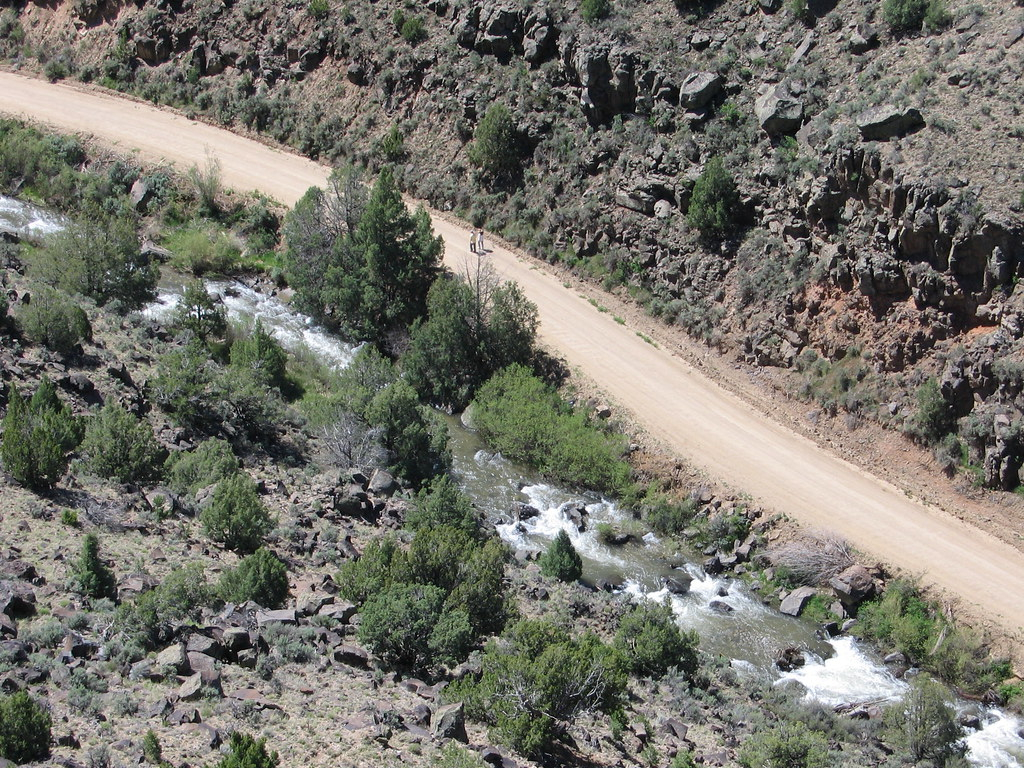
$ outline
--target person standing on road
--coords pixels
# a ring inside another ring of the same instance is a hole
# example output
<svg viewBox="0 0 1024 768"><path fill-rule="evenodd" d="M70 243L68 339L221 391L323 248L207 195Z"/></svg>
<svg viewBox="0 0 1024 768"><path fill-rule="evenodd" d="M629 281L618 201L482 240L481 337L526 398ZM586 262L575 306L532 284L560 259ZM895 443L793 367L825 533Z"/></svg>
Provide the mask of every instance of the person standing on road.
<svg viewBox="0 0 1024 768"><path fill-rule="evenodd" d="M477 231L477 247L479 252L481 253L485 252L484 243L484 234L482 228Z"/></svg>
<svg viewBox="0 0 1024 768"><path fill-rule="evenodd" d="M469 246L470 250L473 254L477 252L477 235L476 230L471 231Z"/></svg>

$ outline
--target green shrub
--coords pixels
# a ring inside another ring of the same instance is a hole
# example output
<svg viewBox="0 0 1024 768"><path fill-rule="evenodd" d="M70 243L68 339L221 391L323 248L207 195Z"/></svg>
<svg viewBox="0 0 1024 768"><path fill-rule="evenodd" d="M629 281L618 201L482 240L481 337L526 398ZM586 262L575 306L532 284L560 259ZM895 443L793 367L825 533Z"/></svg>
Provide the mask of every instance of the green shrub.
<svg viewBox="0 0 1024 768"><path fill-rule="evenodd" d="M231 734L229 746L230 752L217 764L216 768L276 768L279 764L278 752L267 752L265 737L257 740L247 734L236 731Z"/></svg>
<svg viewBox="0 0 1024 768"><path fill-rule="evenodd" d="M149 421L136 418L110 399L97 414L88 420L80 449L84 464L90 471L101 477L115 479L123 483L137 482L159 478L164 451L156 439Z"/></svg>
<svg viewBox="0 0 1024 768"><path fill-rule="evenodd" d="M626 446L623 436L606 434L588 422L586 414L574 411L550 388L523 366L513 365L498 373L481 387L474 402L474 421L483 440L509 459L529 464L551 478L571 485L617 495L632 491L630 466L622 459Z"/></svg>
<svg viewBox="0 0 1024 768"><path fill-rule="evenodd" d="M17 315L18 322L25 336L34 343L40 344L57 353L66 355L75 352L83 341L92 341L92 328L87 316L83 309L75 304L68 295L44 287L33 292L31 302L19 308Z"/></svg>
<svg viewBox="0 0 1024 768"><path fill-rule="evenodd" d="M479 523L473 511L471 500L447 474L435 478L418 493L406 517L406 527L413 531L425 530L441 526L451 527L471 537L479 536Z"/></svg>
<svg viewBox="0 0 1024 768"><path fill-rule="evenodd" d="M701 235L707 238L722 238L734 233L738 227L739 207L739 196L734 180L719 157L713 157L707 163L700 176L695 183L689 204L688 215L689 224L700 231Z"/></svg>
<svg viewBox="0 0 1024 768"><path fill-rule="evenodd" d="M693 500L675 501L665 494L656 492L647 494L640 507L641 516L654 531L661 535L675 535L680 533L692 522L696 509L696 504Z"/></svg>
<svg viewBox="0 0 1024 768"><path fill-rule="evenodd" d="M116 580L114 574L104 562L99 558L99 540L96 534L90 532L84 538L80 554L73 567L74 576L77 588L82 594L94 599L107 598L112 599L116 597Z"/></svg>
<svg viewBox="0 0 1024 768"><path fill-rule="evenodd" d="M466 702L467 714L490 724L493 737L525 755L535 757L549 750L566 726L589 711L611 712L621 707L626 678L619 654L590 633L574 639L564 630L546 621L527 620L516 624L501 640L488 644L482 659L482 672L478 680L468 677L446 688L446 699Z"/></svg>
<svg viewBox="0 0 1024 768"><path fill-rule="evenodd" d="M744 743L740 750L738 758L741 765L745 768L825 768L832 764L832 754L829 749L828 741L822 734L812 730L799 721L781 723L768 730L760 730L752 734Z"/></svg>
<svg viewBox="0 0 1024 768"><path fill-rule="evenodd" d="M896 580L889 584L880 599L862 605L858 613L858 633L892 645L914 662L924 659L938 630L938 620L931 608L920 596L916 587L908 581Z"/></svg>
<svg viewBox="0 0 1024 768"><path fill-rule="evenodd" d="M20 691L0 698L0 757L11 761L18 765L48 758L50 753L52 719L49 713L26 692Z"/></svg>
<svg viewBox="0 0 1024 768"><path fill-rule="evenodd" d="M474 140L468 151L468 156L471 162L481 168L485 175L495 181L508 181L516 175L519 169L520 151L519 142L515 126L508 108L504 104L496 103L490 106L474 131Z"/></svg>
<svg viewBox="0 0 1024 768"><path fill-rule="evenodd" d="M358 638L387 665L418 669L428 666L433 658L431 643L435 629L441 617L445 596L444 591L438 587L426 584L396 584L371 597L362 607Z"/></svg>
<svg viewBox="0 0 1024 768"><path fill-rule="evenodd" d="M199 214L213 218L218 217L221 212L219 198L222 191L222 180L219 160L208 154L206 163L203 168L193 165L188 170L187 176L192 186L198 204Z"/></svg>
<svg viewBox="0 0 1024 768"><path fill-rule="evenodd" d="M365 417L370 426L380 429L382 443L388 454L390 470L416 487L447 470L452 458L447 448L448 436L447 426L436 413L422 406L414 389L405 380L398 380L376 393L366 408Z"/></svg>
<svg viewBox="0 0 1024 768"><path fill-rule="evenodd" d="M289 586L286 566L269 549L261 548L241 560L237 568L225 571L220 581L219 590L221 596L224 600L239 603L250 600L266 608L277 609L287 600Z"/></svg>
<svg viewBox="0 0 1024 768"><path fill-rule="evenodd" d="M192 274L198 277L208 274L227 275L237 267L240 255L240 249L236 241L221 229L190 228L181 231L172 236L168 242L168 248L172 253L170 263L175 269Z"/></svg>
<svg viewBox="0 0 1024 768"><path fill-rule="evenodd" d="M517 363L527 365L533 360L538 322L536 306L528 301L516 283L499 284L496 274L487 269L480 269L468 279L456 278L436 280L428 295L428 318L412 328L409 351L402 358L403 368L410 382L427 402L443 407L464 409L481 385L498 370Z"/></svg>
<svg viewBox="0 0 1024 768"><path fill-rule="evenodd" d="M955 430L955 415L950 404L945 401L937 381L933 378L928 380L917 390L917 409L907 422L907 432L918 441L927 445L934 445L940 442L944 436Z"/></svg>
<svg viewBox="0 0 1024 768"><path fill-rule="evenodd" d="M202 609L215 603L215 595L207 583L203 566L199 563L192 563L186 566L171 571L157 587L139 595L133 601L119 605L115 618L115 627L127 634L131 641L139 643L148 648L152 648L171 638L183 621L194 621L200 616Z"/></svg>
<svg viewBox="0 0 1024 768"><path fill-rule="evenodd" d="M957 721L955 711L947 700L947 694L941 685L926 678L917 678L900 704L887 711L886 722L895 741L903 746L915 764L927 760L938 766L945 766L951 759L961 757L966 753L966 747L961 741L964 731Z"/></svg>
<svg viewBox="0 0 1024 768"><path fill-rule="evenodd" d="M429 215L422 208L412 215L406 208L390 167L383 168L368 198L356 172L349 170L332 175L330 192L312 187L286 218L284 228L288 247L285 256L285 268L296 291L297 305L352 340L369 341L386 350L396 331L404 333L412 322L425 314L427 293L439 270L442 243L434 234Z"/></svg>
<svg viewBox="0 0 1024 768"><path fill-rule="evenodd" d="M952 16L949 11L945 0L929 0L923 21L924 29L930 33L938 32L947 28L952 24Z"/></svg>
<svg viewBox="0 0 1024 768"><path fill-rule="evenodd" d="M61 511L61 523L69 527L77 528L79 524L79 519L77 511L73 509L66 508Z"/></svg>
<svg viewBox="0 0 1024 768"><path fill-rule="evenodd" d="M541 557L539 561L541 573L545 576L565 582L574 582L579 580L582 575L582 559L572 543L565 529L559 531L549 548Z"/></svg>
<svg viewBox="0 0 1024 768"><path fill-rule="evenodd" d="M205 341L211 338L223 338L227 329L227 319L223 304L210 295L201 281L195 280L187 285L174 313L173 322L176 327L189 331L200 339Z"/></svg>
<svg viewBox="0 0 1024 768"><path fill-rule="evenodd" d="M336 580L339 586L339 593L346 599L358 604L364 603L374 595L382 591L392 583L392 571L401 567L404 562L404 553L399 549L393 536L386 536L369 542L361 557L347 562L340 567Z"/></svg>
<svg viewBox="0 0 1024 768"><path fill-rule="evenodd" d="M404 40L414 46L427 39L427 33L423 18L419 16L413 16L404 20L400 30L400 34Z"/></svg>
<svg viewBox="0 0 1024 768"><path fill-rule="evenodd" d="M330 8L328 0L309 0L307 4L307 12L312 18L323 21L328 16Z"/></svg>
<svg viewBox="0 0 1024 768"><path fill-rule="evenodd" d="M634 674L659 679L673 667L687 679L692 679L697 670L699 662L697 650L700 636L695 632L684 632L679 628L669 605L650 605L644 604L636 607L620 621L614 644L628 661L630 669Z"/></svg>
<svg viewBox="0 0 1024 768"><path fill-rule="evenodd" d="M392 163L400 161L405 155L405 148L403 135L397 125L392 125L388 132L377 141L374 146L374 154L385 162Z"/></svg>
<svg viewBox="0 0 1024 768"><path fill-rule="evenodd" d="M0 453L5 468L19 483L35 490L49 488L63 475L68 463L68 452L74 449L81 440L82 432L80 423L59 399L51 382L44 377L30 401L26 403L14 387L9 386L8 409L3 421L3 431Z"/></svg>
<svg viewBox="0 0 1024 768"><path fill-rule="evenodd" d="M695 541L702 547L713 547L717 550L724 551L730 550L735 543L744 539L750 531L751 522L741 510L730 514L719 513L710 518L707 523L699 528Z"/></svg>
<svg viewBox="0 0 1024 768"><path fill-rule="evenodd" d="M162 749L158 737L152 729L148 729L142 740L143 755L147 763L159 766L163 765Z"/></svg>
<svg viewBox="0 0 1024 768"><path fill-rule="evenodd" d="M920 30L928 8L928 0L884 0L882 8L883 19L893 34L900 35Z"/></svg>
<svg viewBox="0 0 1024 768"><path fill-rule="evenodd" d="M153 400L180 425L202 431L216 426L221 422L220 411L223 401L214 385L218 371L210 356L208 348L197 340L190 340L185 347L165 354L158 360L156 374L149 384Z"/></svg>
<svg viewBox="0 0 1024 768"><path fill-rule="evenodd" d="M177 493L193 495L200 490L216 483L237 472L240 464L229 443L223 440L214 438L202 442L192 451L173 453L167 460L167 481L170 488Z"/></svg>
<svg viewBox="0 0 1024 768"><path fill-rule="evenodd" d="M101 306L116 299L124 309L138 309L155 296L158 268L141 251L134 221L127 218L110 217L98 210L86 212L58 234L52 236L30 262L30 273L52 286L68 293L78 293L93 299Z"/></svg>
<svg viewBox="0 0 1024 768"><path fill-rule="evenodd" d="M206 533L214 540L222 543L229 549L244 553L252 553L261 547L267 534L273 529L273 523L269 514L259 498L255 483L244 473L238 472L218 482L210 505L199 515Z"/></svg>
<svg viewBox="0 0 1024 768"><path fill-rule="evenodd" d="M581 14L585 21L592 23L608 17L611 12L611 5L610 0L582 0L581 5Z"/></svg>
<svg viewBox="0 0 1024 768"><path fill-rule="evenodd" d="M287 384L286 370L287 355L280 343L264 330L262 323L257 319L251 334L247 337L236 341L231 345L230 362L233 367L237 368L253 378L258 384L283 389Z"/></svg>

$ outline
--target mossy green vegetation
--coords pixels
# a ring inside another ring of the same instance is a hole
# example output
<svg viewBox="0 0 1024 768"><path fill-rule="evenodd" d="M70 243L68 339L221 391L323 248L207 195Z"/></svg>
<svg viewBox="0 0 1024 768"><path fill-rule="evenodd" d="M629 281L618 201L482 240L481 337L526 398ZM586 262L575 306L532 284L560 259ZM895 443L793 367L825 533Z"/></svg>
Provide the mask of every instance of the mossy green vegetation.
<svg viewBox="0 0 1024 768"><path fill-rule="evenodd" d="M522 366L514 365L498 373L481 388L474 402L474 421L483 439L493 448L511 460L525 462L554 479L578 487L584 487L615 495L629 492L632 487L631 468L624 458L626 447L624 436L605 432L590 422L585 414L568 405L557 392Z"/></svg>
<svg viewBox="0 0 1024 768"><path fill-rule="evenodd" d="M968 628L955 626L943 612L940 605L924 598L916 585L910 581L896 580L888 585L882 596L860 607L855 631L861 636L902 652L911 663L918 665L950 683L959 686L969 693L982 694L997 687L1012 672L1008 660L991 658L985 642Z"/></svg>

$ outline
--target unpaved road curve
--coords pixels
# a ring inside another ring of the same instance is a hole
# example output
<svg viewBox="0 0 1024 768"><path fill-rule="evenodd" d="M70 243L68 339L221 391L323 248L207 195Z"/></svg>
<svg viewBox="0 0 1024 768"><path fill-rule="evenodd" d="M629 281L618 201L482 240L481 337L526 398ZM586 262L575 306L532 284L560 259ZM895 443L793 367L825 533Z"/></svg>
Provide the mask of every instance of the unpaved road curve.
<svg viewBox="0 0 1024 768"><path fill-rule="evenodd" d="M600 312L539 265L498 247L488 256L505 276L518 282L540 311L542 340L625 408L656 438L713 476L812 527L828 529L843 535L868 554L898 566L959 597L1012 634L1024 629L1024 558L1010 546L934 508L915 503L895 487L826 452L816 444L779 425L709 380L684 361L644 341L632 330ZM123 151L137 151L146 161L164 161L181 166L202 165L208 153L219 161L224 182L235 189L255 189L291 205L312 185L324 185L329 170L307 160L157 108L97 91L49 83L0 72L0 111L68 131L88 134ZM468 257L468 229L435 215L435 226L446 242L448 264L460 270Z"/></svg>

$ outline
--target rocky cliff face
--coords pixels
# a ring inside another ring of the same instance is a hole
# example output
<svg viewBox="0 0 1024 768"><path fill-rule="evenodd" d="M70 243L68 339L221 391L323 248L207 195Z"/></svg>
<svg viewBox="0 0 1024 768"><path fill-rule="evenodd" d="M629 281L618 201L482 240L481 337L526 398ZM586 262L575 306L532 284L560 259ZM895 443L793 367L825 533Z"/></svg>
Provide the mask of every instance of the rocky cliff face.
<svg viewBox="0 0 1024 768"><path fill-rule="evenodd" d="M792 367L807 394L835 408L882 416L896 425L914 410L913 392L930 375L939 378L944 402L962 420L958 434L988 485L1010 489L1018 484L1024 360L1022 298L1016 288L1022 257L1019 73L1024 53L1018 10L1003 1L982 7L952 0L945 30L895 37L884 23L881 2L848 7L812 1L800 17L770 1L694 6L684 2L614 3L609 19L587 24L575 3L427 2L414 9L386 0L368 4L156 1L128 4L80 0L74 3L17 6L4 12L4 53L16 64L42 66L50 76L78 75L209 115L219 121L268 134L314 156L375 166L390 161L408 190L489 227L545 259L563 261L611 286L626 285L651 312L758 365ZM732 236L724 242L705 242L686 224L692 186L712 156L720 156L737 181L742 201ZM518 131L521 174L513 184L493 188L468 159L467 150L478 122L494 102L509 107ZM394 126L403 137L399 148L380 141ZM842 382L844 366L858 369L852 384Z"/></svg>

